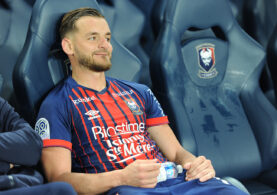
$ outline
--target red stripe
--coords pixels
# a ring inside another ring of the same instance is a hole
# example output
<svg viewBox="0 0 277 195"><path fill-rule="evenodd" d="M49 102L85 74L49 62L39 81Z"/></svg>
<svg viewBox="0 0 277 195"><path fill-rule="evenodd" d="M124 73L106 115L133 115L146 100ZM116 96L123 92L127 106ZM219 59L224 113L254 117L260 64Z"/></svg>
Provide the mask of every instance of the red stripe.
<svg viewBox="0 0 277 195"><path fill-rule="evenodd" d="M138 94L134 91L134 93L139 101L140 101L140 104L142 105L145 113L145 102L144 99L143 100L141 100L141 98L138 96ZM143 101L143 102L142 101Z"/></svg>
<svg viewBox="0 0 277 195"><path fill-rule="evenodd" d="M56 139L46 139L44 140L43 141L43 147L62 147L66 148L70 150L72 150L72 143L68 141L64 140Z"/></svg>
<svg viewBox="0 0 277 195"><path fill-rule="evenodd" d="M145 113L145 102L143 98L142 100L134 90L132 90L134 94L135 94L137 98L140 102L140 103L142 106L144 110ZM114 82L119 86L120 86L115 80ZM125 90L123 90L127 93L125 94L130 94L125 91L127 90ZM130 99L132 97L129 95ZM143 102L142 103L142 101L143 101Z"/></svg>
<svg viewBox="0 0 277 195"><path fill-rule="evenodd" d="M162 117L150 119L146 119L146 126L148 127L157 125L168 124L168 121L167 116ZM133 91L137 98L140 102L143 107L145 113L145 100L140 98L138 94L134 91ZM153 158L153 159L158 157L156 152L150 153L150 154ZM151 146L154 146L150 143L152 143L151 139L146 135L147 138L145 139L149 141L149 144L151 144ZM120 86L116 81L115 83ZM154 123L156 122L160 121L159 122L161 123ZM161 160L159 159L158 159L159 161ZM127 92L126 94L128 94Z"/></svg>
<svg viewBox="0 0 277 195"><path fill-rule="evenodd" d="M113 118L115 118L115 116L120 117L120 118L125 116L121 116L121 114L120 110L116 107L114 102L107 93L103 94L98 94L99 98L100 96L102 100L103 99L108 102L111 101L113 101L113 103L109 103L107 107L107 103L104 105L106 105L106 109L100 101L95 103L98 109L102 111L99 112L104 113L105 117L103 116L106 122L109 121L111 121L111 123L107 123L107 126L110 127L116 127L114 126L119 124L116 123L119 121L115 121L115 125L114 123L112 119ZM111 135L110 139L114 141L120 139L118 135ZM114 152L116 151L113 151L113 154L115 154L117 161L118 162L122 160L123 159L120 159L119 155ZM123 168L125 167L124 163L119 163L119 165ZM108 110L111 115L111 117L108 113ZM114 163L113 161L110 162ZM115 113L117 114L112 114Z"/></svg>
<svg viewBox="0 0 277 195"><path fill-rule="evenodd" d="M111 100L112 102L108 105L110 106L106 106L108 110L117 123L120 124L124 123L124 124L128 122L127 119L128 119L130 123L136 123L136 121L134 117L130 118L128 117L128 113L126 113L126 109L123 108L127 107L125 102L121 99L119 100L121 101L116 101L116 100L112 98L110 94L106 93L105 96L107 96L106 98ZM125 135L121 135L121 137L120 139L118 135L117 137L117 141L119 139L124 140L122 139L127 138L131 136L127 134ZM134 161L133 159L128 160L130 161L126 161L127 164ZM123 118L120 120L116 121L116 118ZM125 166L122 162L122 167L126 167ZM109 91L112 95L112 92L110 91L111 87L109 90ZM129 113L132 117L134 115L130 113ZM118 161L121 161L123 159L118 159ZM129 108L127 108L128 110L128 112L130 112ZM121 106L123 103L124 107ZM123 154L122 156L124 156Z"/></svg>
<svg viewBox="0 0 277 195"><path fill-rule="evenodd" d="M83 125L85 129L85 131L87 135L88 140L90 144L92 150L95 152L100 163L102 163L106 172L108 171L107 167L105 165L102 161L97 150L95 150L92 144L92 142L90 138L90 136L88 132L87 127L85 123L84 119L81 112L77 106L75 104L76 109L77 109L82 120ZM77 92L73 89L72 88L73 93L79 98L81 98ZM81 103L84 105L85 109L86 108L84 102Z"/></svg>
<svg viewBox="0 0 277 195"><path fill-rule="evenodd" d="M116 81L115 84L111 83L114 89L118 91L115 91L119 93L121 92L117 86L116 85L120 86ZM152 156L152 159L154 159L154 154L153 156L152 152L144 154L144 159L147 158L147 154L149 156ZM135 95L136 95L140 102L143 107L144 111L145 114L145 107L138 95L133 91ZM141 121L139 116L136 116L136 117L139 122L140 123L144 121ZM129 95L130 94L126 92L126 90L123 89L123 91L125 91L126 93L124 94L128 94L129 97L130 98L132 98L133 99L131 95ZM146 135L147 137L148 132L146 130L148 129L145 129L146 133L145 137ZM152 145L151 142L152 141L148 142L151 146ZM125 99L128 99L124 96L121 96ZM134 116L132 113L131 115L134 117ZM131 110L129 109L128 109L129 111ZM121 99L120 97L119 99ZM144 100L143 101L144 103Z"/></svg>
<svg viewBox="0 0 277 195"><path fill-rule="evenodd" d="M121 107L126 114L128 118L130 121L130 118L128 116L132 116L130 123L132 120L132 122L136 122L136 120L133 114L129 108L124 101L120 98L118 98L121 102L119 103L124 103L122 104L126 106L122 107ZM114 84L115 83L110 82L110 83L116 91L114 92L121 93L120 89ZM127 99L124 95L120 97L124 98L123 99L127 100ZM127 93L125 94L128 94L125 90L123 90ZM131 98L133 98L129 96L131 95L127 95ZM138 117L137 119L139 120Z"/></svg>
<svg viewBox="0 0 277 195"><path fill-rule="evenodd" d="M121 105L120 107L126 115L127 119L131 122L136 123L136 119L135 117L124 101L125 100L121 100L123 99L119 97L117 100L117 102L119 105L123 104L124 106L122 107ZM111 87L110 89L112 90L117 93L121 93L121 92L116 85L113 84L115 83L110 82L110 84L114 89L114 91ZM137 160L133 158L131 159L126 163L129 164L134 161ZM124 96L121 96L126 100L128 99ZM141 122L139 118L137 118L140 124L140 122ZM127 135L125 135L124 138L127 138ZM111 94L113 94L113 93L111 90ZM126 92L125 90L126 94L129 94ZM129 137L131 137L130 135Z"/></svg>
<svg viewBox="0 0 277 195"><path fill-rule="evenodd" d="M146 123L148 127L153 126L161 125L163 124L167 124L169 123L168 118L167 116L162 116L164 117L154 118L146 119Z"/></svg>
<svg viewBox="0 0 277 195"><path fill-rule="evenodd" d="M214 64L215 62L215 58L214 53L215 55L214 48L210 48L212 51L212 59Z"/></svg>
<svg viewBox="0 0 277 195"><path fill-rule="evenodd" d="M105 109L104 110L101 106L101 108L98 107L100 106L96 103L101 101L94 101L94 102L99 110L104 119L110 118L109 117L109 116ZM95 135L97 136L97 140L102 150L106 151L106 149L102 143L100 138L99 135ZM79 89L83 97L87 97L84 90L83 89L79 87L78 89ZM99 120L98 121L101 127L105 126L104 125L102 119L98 118L95 120ZM92 102L87 102L90 108L90 109L95 110L97 109L95 108L94 107L91 103ZM115 166L114 162L112 162L108 156L107 157L111 163L114 169L119 169ZM88 90L87 92L90 96L93 95L95 96L95 93ZM92 122L93 126L97 126L96 125L93 119L89 120ZM105 137L103 138L106 140L109 138ZM86 107L86 111L88 111L87 109Z"/></svg>
<svg viewBox="0 0 277 195"><path fill-rule="evenodd" d="M125 114L129 114L127 115L128 119L130 118L128 117L129 116L131 115L132 116L134 121L136 122L136 118L138 122L141 123L143 122L138 115L134 116L130 109L128 107L125 102L124 103L126 110L128 110L128 113ZM116 91L114 91L118 93L122 92L120 90L115 84L111 83L111 84ZM129 96L129 98L133 99L131 95L127 95ZM128 99L124 96L121 96L126 100ZM125 94L130 94L125 90L122 90L127 93ZM142 105L144 110L145 110L143 104ZM118 86L119 86L119 84L115 82ZM122 100L120 97L119 99L122 101ZM142 103L141 101L140 103Z"/></svg>
<svg viewBox="0 0 277 195"><path fill-rule="evenodd" d="M127 118L129 119L130 123L132 123L130 122L136 123L136 118L139 123L141 123L142 122L139 117L140 116L134 116L130 109L129 108L124 101L120 98L117 99L120 100L119 104L120 104L124 103L122 104L125 106L120 108L124 111L122 112L125 112ZM113 86L114 90L117 90L114 92L120 93L121 93L121 92L118 87L111 82L109 83ZM128 99L124 96L121 97L126 100ZM128 95L131 99L133 97L130 97L130 95ZM128 93L124 90L127 93L125 94L129 94Z"/></svg>
<svg viewBox="0 0 277 195"><path fill-rule="evenodd" d="M97 173L97 169L91 164L91 160L88 154L86 153L84 148L82 144L76 128L73 118L72 112L71 111L71 116L74 129L75 132L77 136L80 148L81 147L83 151L83 153L86 157L87 156L89 163L94 169L95 171L95 173ZM68 97L72 100L74 99L70 96ZM85 169L86 171L87 173L87 169Z"/></svg>

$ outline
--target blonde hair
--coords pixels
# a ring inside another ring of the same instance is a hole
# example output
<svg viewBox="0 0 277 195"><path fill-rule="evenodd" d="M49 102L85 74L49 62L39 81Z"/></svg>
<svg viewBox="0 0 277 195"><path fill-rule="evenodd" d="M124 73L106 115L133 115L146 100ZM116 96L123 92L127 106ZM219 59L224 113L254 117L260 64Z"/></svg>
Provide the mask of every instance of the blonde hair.
<svg viewBox="0 0 277 195"><path fill-rule="evenodd" d="M77 20L84 16L91 16L95 17L104 18L104 16L97 10L93 8L85 7L83 8L81 8L73 10L65 14L62 19L59 30L59 32L61 40L65 37L67 33L77 30L75 24Z"/></svg>

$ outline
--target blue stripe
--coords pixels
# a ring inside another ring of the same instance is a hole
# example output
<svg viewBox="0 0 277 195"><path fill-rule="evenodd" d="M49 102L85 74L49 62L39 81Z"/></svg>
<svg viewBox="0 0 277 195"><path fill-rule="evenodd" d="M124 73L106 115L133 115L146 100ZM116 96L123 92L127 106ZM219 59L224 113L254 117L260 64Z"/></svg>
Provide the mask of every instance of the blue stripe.
<svg viewBox="0 0 277 195"><path fill-rule="evenodd" d="M105 109L108 114L112 120L114 124L114 128L115 126L116 128L117 124L114 119L112 115L107 108L105 104L99 96L99 95L95 93L95 94L100 101L102 105ZM125 168L119 165L121 164L116 163L114 164L118 167L116 168ZM102 121L105 125L106 130L108 126L107 125L105 120L103 120ZM122 160L125 158L120 154L120 155L117 156ZM127 166L127 163L125 162L122 163L126 166ZM121 135L119 133L119 137L122 139ZM111 94L108 92L107 90L108 94Z"/></svg>
<svg viewBox="0 0 277 195"><path fill-rule="evenodd" d="M89 157L92 157L88 155L87 147L85 147L83 146L85 150L85 154L84 152L80 146L79 145L80 152L81 150L85 157L87 158L85 159L84 160L84 167L87 166L89 166ZM73 120L75 117L73 115L73 113L77 113L77 115L78 117L75 118L79 118L80 117L78 112L75 106L73 106L74 110L76 110L76 112L73 112L71 116ZM72 88L70 96L74 99L79 99L74 93L72 90L75 88ZM77 137L77 134L76 134L74 129L72 129L72 130L76 136L75 140L77 144L78 143L79 143L79 141ZM91 152L94 153L94 152L91 147L88 147ZM80 133L79 135L81 143L80 144L81 144L83 140L81 139L84 137L80 137ZM78 147L78 145L79 144L75 145L75 144L71 146L73 147ZM83 128L84 131L85 128L82 123L81 124ZM77 124L75 120L74 123L75 125L78 124L78 122ZM74 128L73 125L72 123L72 128ZM77 130L76 128L77 132L79 132L78 129ZM73 139L74 142L74 137L72 137ZM90 169L93 170L93 168ZM93 171L92 171L93 173L95 172ZM78 107L77 104L76 106ZM76 125L75 127L77 128ZM88 137L87 140L88 142Z"/></svg>
<svg viewBox="0 0 277 195"><path fill-rule="evenodd" d="M93 139L95 138L91 135L92 133L92 131L87 127L90 137L92 141L92 143L96 151L98 152L101 159L103 163L105 162L109 162L108 157L107 159L106 155L102 149L99 150L98 148L101 148L101 146L99 142ZM103 164L99 162L97 155L95 159L92 160L97 160L98 162L98 167L100 164L100 168L99 172L105 172L105 169ZM87 109L86 104L90 107L88 104L88 102L84 102L84 105L82 102L82 106L83 104L85 110L89 110L91 109ZM100 126L100 124L97 118L95 119L93 119L96 125ZM85 98L82 95L82 94L78 87L76 91L77 92L79 92L80 97ZM113 167L110 163L110 165L109 167L106 163L106 168L110 171L114 169L109 169L110 166ZM97 108L93 101L91 101L91 102L95 108ZM86 92L82 87L82 89L88 97L88 93L87 95ZM92 155L94 152L91 147ZM85 124L87 124L87 120L85 120ZM90 120L88 121L92 123ZM90 163L94 164L93 162ZM104 144L103 145L105 148ZM88 165L89 167L89 164Z"/></svg>
<svg viewBox="0 0 277 195"><path fill-rule="evenodd" d="M112 83L115 85L120 89L126 91L127 91L131 88L125 89L115 82ZM137 103L138 103L139 107L142 108L144 107L140 104L139 100L135 97L130 96L132 95L127 95L130 97L128 98L133 98L133 99L135 98ZM138 124L139 124L138 119L135 117L138 115L133 115L137 123ZM150 158L146 152L145 154L146 158L149 159L150 159ZM140 119L141 121L145 123L146 126L146 120L144 120L141 118ZM124 102L124 98L120 96L120 97ZM116 92L114 88L111 86L114 91ZM145 114L142 115L144 115L144 119L145 119ZM141 117L141 116L140 114L139 117ZM145 130L146 132L146 129Z"/></svg>

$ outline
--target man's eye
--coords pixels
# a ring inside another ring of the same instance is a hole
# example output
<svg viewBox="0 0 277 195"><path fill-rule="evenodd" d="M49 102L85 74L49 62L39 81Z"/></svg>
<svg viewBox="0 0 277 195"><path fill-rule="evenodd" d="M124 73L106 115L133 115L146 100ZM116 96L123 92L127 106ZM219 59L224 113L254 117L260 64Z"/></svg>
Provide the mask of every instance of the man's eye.
<svg viewBox="0 0 277 195"><path fill-rule="evenodd" d="M89 40L96 40L96 37L89 37Z"/></svg>
<svg viewBox="0 0 277 195"><path fill-rule="evenodd" d="M106 38L107 41L110 42L111 38Z"/></svg>

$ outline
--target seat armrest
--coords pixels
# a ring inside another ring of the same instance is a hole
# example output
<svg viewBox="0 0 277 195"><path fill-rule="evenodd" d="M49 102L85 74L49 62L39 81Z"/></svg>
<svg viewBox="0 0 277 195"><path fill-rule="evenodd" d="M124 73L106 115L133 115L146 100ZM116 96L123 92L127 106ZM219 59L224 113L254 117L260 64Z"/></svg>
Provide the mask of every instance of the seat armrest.
<svg viewBox="0 0 277 195"><path fill-rule="evenodd" d="M238 180L232 177L223 177L222 179L227 181L236 187L250 195L249 191L248 191L244 185Z"/></svg>
<svg viewBox="0 0 277 195"><path fill-rule="evenodd" d="M273 188L277 189L277 168L274 169L269 171L264 172L259 178L259 179L261 182L270 186Z"/></svg>

